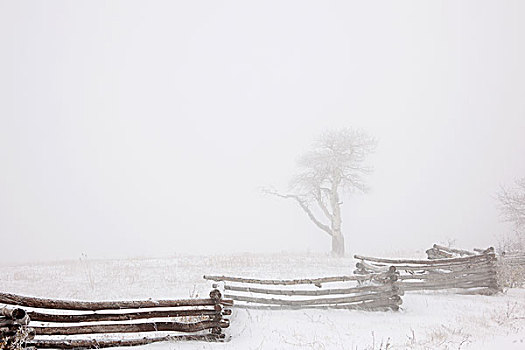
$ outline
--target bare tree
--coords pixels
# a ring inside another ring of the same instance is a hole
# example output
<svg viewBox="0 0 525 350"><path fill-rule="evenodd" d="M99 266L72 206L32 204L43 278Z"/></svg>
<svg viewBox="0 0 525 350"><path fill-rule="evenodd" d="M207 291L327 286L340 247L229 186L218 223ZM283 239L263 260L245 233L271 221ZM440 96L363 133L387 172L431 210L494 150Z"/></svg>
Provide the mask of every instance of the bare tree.
<svg viewBox="0 0 525 350"><path fill-rule="evenodd" d="M345 252L344 238L341 228L342 223L341 212L341 195L350 192L366 192L368 188L363 178L373 170L365 162L367 157L376 147L377 141L362 131L345 128L344 129L328 131L322 134L314 144L312 149L300 157L298 161L298 172L290 183L290 193L281 193L275 190L266 189L265 192L284 198L295 200L314 224L332 238L332 253L338 256L343 256ZM319 215L324 215L324 220L319 219Z"/></svg>
<svg viewBox="0 0 525 350"><path fill-rule="evenodd" d="M497 198L499 202L499 207L501 215L505 221L512 223L518 239L518 243L521 249L523 249L525 237L525 178L517 180L513 188L502 187L498 193Z"/></svg>

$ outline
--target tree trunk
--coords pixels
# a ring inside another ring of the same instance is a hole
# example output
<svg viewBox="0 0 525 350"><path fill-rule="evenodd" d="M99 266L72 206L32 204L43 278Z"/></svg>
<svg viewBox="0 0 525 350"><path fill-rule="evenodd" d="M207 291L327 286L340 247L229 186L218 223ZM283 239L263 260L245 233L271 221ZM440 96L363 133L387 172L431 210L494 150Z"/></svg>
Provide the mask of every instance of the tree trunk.
<svg viewBox="0 0 525 350"><path fill-rule="evenodd" d="M332 210L331 231L332 229L332 254L338 257L343 257L345 253L344 238L341 231L341 226L342 222L339 197L338 191L339 181L338 177L337 175L333 177L338 179L332 183L331 191L330 196L330 203Z"/></svg>
<svg viewBox="0 0 525 350"><path fill-rule="evenodd" d="M343 257L345 253L344 238L345 237L341 234L334 234L332 237L332 254L338 257Z"/></svg>

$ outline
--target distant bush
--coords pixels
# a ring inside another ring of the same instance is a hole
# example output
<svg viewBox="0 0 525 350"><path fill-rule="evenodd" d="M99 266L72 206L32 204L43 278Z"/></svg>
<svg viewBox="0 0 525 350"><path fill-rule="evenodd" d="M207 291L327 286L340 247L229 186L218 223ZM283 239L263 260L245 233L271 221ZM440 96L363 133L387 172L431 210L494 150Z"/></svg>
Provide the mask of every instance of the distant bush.
<svg viewBox="0 0 525 350"><path fill-rule="evenodd" d="M521 287L525 286L525 252L515 252L513 253L504 253L500 254L498 261L498 277L500 286L510 288L514 288Z"/></svg>

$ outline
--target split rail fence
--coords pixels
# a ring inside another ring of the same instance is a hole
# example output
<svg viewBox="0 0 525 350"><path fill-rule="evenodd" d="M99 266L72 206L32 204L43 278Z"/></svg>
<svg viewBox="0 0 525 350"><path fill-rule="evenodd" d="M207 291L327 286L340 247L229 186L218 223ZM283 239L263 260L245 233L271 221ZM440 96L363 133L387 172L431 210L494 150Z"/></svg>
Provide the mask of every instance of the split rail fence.
<svg viewBox="0 0 525 350"><path fill-rule="evenodd" d="M497 272L498 282L500 286L511 287L519 287L525 285L525 252L521 251L512 251L510 252L503 252L499 254L496 254L497 262ZM489 248L485 250L475 248L471 251L464 250L441 246L436 244L432 248L426 251L429 259L437 259L445 257L450 257L473 256L494 252L494 248Z"/></svg>
<svg viewBox="0 0 525 350"><path fill-rule="evenodd" d="M467 292L492 295L501 290L498 283L497 274L497 262L493 247L476 254L459 257L436 258L434 254L432 259L426 260L400 259L387 259L355 255L354 258L360 260L356 265L355 274L364 275L372 275L383 272L391 266L395 266L399 274L399 286L402 291L411 291L457 289Z"/></svg>
<svg viewBox="0 0 525 350"><path fill-rule="evenodd" d="M464 250L446 247L440 245L434 244L433 247L426 251L429 259L435 259L456 257L481 255L494 252L494 248L491 247L485 250L481 249L475 248L471 251ZM525 267L525 252L513 251L515 252L505 252L496 255L498 260L502 263L508 266L515 267Z"/></svg>
<svg viewBox="0 0 525 350"><path fill-rule="evenodd" d="M231 315L232 300L224 299L219 290L212 290L208 299L120 301L74 301L37 298L5 293L0 293L0 303L7 305L1 310L0 323L0 348L11 350L27 348L48 349L74 349L142 345L163 341L195 340L206 341L220 341L226 339L221 329L229 327L229 321L225 316ZM107 336L116 333L120 334L119 339L112 339ZM151 333L155 331L155 336L144 336Z"/></svg>
<svg viewBox="0 0 525 350"><path fill-rule="evenodd" d="M235 307L257 309L299 309L322 308L370 310L398 310L402 300L402 293L397 285L398 276L394 267L381 273L365 276L341 276L306 279L258 279L223 276L204 276L204 279L221 283L212 285L215 288L219 287L224 289L225 297L235 300Z"/></svg>
<svg viewBox="0 0 525 350"><path fill-rule="evenodd" d="M428 259L434 260L435 259L453 258L474 256L486 254L490 253L494 253L494 248L490 247L486 249L478 249L476 248L472 251L442 246L443 245L434 244L432 248L428 249L426 252Z"/></svg>

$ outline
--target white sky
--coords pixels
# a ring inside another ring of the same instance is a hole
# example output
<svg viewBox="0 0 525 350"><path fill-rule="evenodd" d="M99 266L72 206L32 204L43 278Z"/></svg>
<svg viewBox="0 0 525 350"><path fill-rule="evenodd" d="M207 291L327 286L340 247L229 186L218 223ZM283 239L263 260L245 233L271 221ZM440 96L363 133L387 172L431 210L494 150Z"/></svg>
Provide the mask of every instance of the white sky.
<svg viewBox="0 0 525 350"><path fill-rule="evenodd" d="M519 1L122 1L0 1L0 233L3 241L0 262L78 258L82 252L91 257L273 251L330 251L329 237L313 226L295 204L260 194L260 186L274 185L284 189L295 168L295 160L323 129L348 126L364 129L379 139L378 151L371 159L375 169L369 194L344 198L343 228L349 253L376 253L428 248L433 243L457 237L456 245L469 248L496 244L496 235L508 229L499 219L493 196L500 186L525 175L525 2Z"/></svg>

